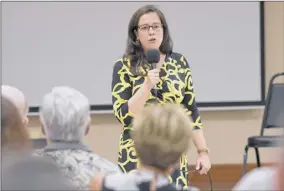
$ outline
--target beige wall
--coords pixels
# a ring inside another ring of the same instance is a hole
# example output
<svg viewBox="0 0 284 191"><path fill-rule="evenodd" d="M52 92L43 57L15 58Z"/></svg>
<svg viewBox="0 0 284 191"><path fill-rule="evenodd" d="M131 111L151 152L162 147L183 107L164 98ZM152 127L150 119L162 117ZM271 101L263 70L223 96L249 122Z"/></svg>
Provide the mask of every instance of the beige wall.
<svg viewBox="0 0 284 191"><path fill-rule="evenodd" d="M241 163L243 150L248 136L254 135L258 136L262 117L262 111L258 110L252 110L248 111L205 111L200 113L203 119L205 136L211 151L211 160L213 164L236 163ZM284 71L284 2L265 2L265 21L266 67L266 83L272 75L276 72ZM92 127L90 132L85 141L90 145L94 151L108 158L113 161L116 161L118 149L118 142L121 129L121 125L117 121L112 114L98 114L92 116ZM37 117L31 117L30 122L30 129L33 136L41 136L39 128L39 122ZM275 161L273 156L276 150L270 149L262 149L261 154L263 161L268 162ZM189 152L190 159L190 163L194 163L196 155L194 149ZM254 156L250 154L249 162L254 162ZM272 133L277 133L277 131L272 131Z"/></svg>

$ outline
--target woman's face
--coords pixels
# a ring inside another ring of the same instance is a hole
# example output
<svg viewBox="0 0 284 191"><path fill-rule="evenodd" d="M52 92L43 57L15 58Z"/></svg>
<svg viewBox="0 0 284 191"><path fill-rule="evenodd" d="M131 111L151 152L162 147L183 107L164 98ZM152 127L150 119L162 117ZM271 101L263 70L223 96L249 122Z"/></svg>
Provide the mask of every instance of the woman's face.
<svg viewBox="0 0 284 191"><path fill-rule="evenodd" d="M136 35L137 39L141 44L145 52L146 51L150 49L159 49L161 44L163 40L163 27L160 19L157 13L153 12L149 13L148 13L141 16L138 23L138 28L136 32Z"/></svg>

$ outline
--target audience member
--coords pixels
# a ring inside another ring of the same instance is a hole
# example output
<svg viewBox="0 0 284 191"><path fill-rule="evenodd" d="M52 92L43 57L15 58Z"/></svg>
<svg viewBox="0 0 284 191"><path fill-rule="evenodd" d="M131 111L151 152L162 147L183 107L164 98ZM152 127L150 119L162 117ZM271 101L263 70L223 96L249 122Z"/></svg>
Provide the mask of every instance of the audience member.
<svg viewBox="0 0 284 191"><path fill-rule="evenodd" d="M38 157L33 157L31 154L31 143L28 132L24 125L22 116L19 110L11 100L2 95L1 96L1 156L1 186L2 190L68 190L72 189L68 185L67 179L64 179L57 166L53 163L42 160Z"/></svg>
<svg viewBox="0 0 284 191"><path fill-rule="evenodd" d="M266 166L254 169L242 177L237 183L232 190L235 191L243 191L248 190L246 191L255 190L263 191L280 190L284 190L284 185L282 179L283 179L284 171L284 148L282 143L276 142L275 144L279 145L283 147L283 153L279 156L281 156L276 164L272 166Z"/></svg>
<svg viewBox="0 0 284 191"><path fill-rule="evenodd" d="M28 104L26 99L22 91L21 91L15 87L10 86L6 85L2 85L1 91L2 95L8 99L16 106L19 111L23 121L24 126L27 126L28 122L28 116L27 118L28 108Z"/></svg>
<svg viewBox="0 0 284 191"><path fill-rule="evenodd" d="M127 174L115 174L105 175L102 173L98 175L90 182L90 190L100 190L104 191L109 190L115 191L116 190L131 190L135 191L150 190L180 190L183 188L177 188L175 184L171 184L169 179L171 171L178 162L182 154L188 151L191 134L191 121L179 105L165 104L167 105L151 105L146 107L134 118L133 125L133 130L131 134L135 144L134 147L140 159L137 170Z"/></svg>
<svg viewBox="0 0 284 191"><path fill-rule="evenodd" d="M270 191L275 190L273 185L274 183L275 174L276 170L274 167L260 167L262 168L257 168L249 172L243 177L238 182L234 187L232 190L235 191L249 191L253 190L266 191Z"/></svg>
<svg viewBox="0 0 284 191"><path fill-rule="evenodd" d="M61 169L77 189L82 189L86 190L92 177L99 172L120 172L120 171L117 165L107 160L92 152L89 147L84 144L83 141L84 136L89 132L91 119L89 108L90 108L88 99L83 94L72 88L68 87L54 87L51 92L44 96L43 102L40 111L40 119L42 126L43 133L47 136L48 144L44 149L38 150L35 154L39 156L43 156L52 158L57 163Z"/></svg>
<svg viewBox="0 0 284 191"><path fill-rule="evenodd" d="M11 150L25 150L29 148L31 148L31 143L27 129L26 129L19 111L16 107L14 103L12 103L9 99L2 95L1 96L1 142L2 152L5 151L5 152Z"/></svg>

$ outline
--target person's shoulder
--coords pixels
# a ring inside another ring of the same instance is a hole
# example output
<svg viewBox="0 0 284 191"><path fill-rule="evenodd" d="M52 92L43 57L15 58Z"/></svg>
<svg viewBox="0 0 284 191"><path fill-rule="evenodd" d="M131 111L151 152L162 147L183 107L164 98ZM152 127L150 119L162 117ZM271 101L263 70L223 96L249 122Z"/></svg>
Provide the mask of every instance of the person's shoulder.
<svg viewBox="0 0 284 191"><path fill-rule="evenodd" d="M128 68L130 67L131 63L130 59L126 57L121 57L117 59L114 64L114 68L117 69L125 67Z"/></svg>
<svg viewBox="0 0 284 191"><path fill-rule="evenodd" d="M276 169L272 167L263 167L261 168L257 168L249 172L243 177L242 177L232 190L234 191L243 190L269 190L271 189L272 181L274 175L276 171Z"/></svg>
<svg viewBox="0 0 284 191"><path fill-rule="evenodd" d="M116 190L137 190L137 186L135 183L135 181L132 174L130 173L124 173L120 172L122 173L115 173L107 175L104 178L104 187L109 189Z"/></svg>
<svg viewBox="0 0 284 191"><path fill-rule="evenodd" d="M94 165L95 165L97 169L99 169L100 172L109 173L114 173L118 172L117 173L121 172L121 171L116 163L114 163L111 161L105 158L100 156L97 154L92 152L92 153L89 154L90 157L93 164Z"/></svg>
<svg viewBox="0 0 284 191"><path fill-rule="evenodd" d="M189 66L188 62L185 56L181 53L176 52L172 52L169 56L172 60L176 60L180 65L186 68L190 67Z"/></svg>
<svg viewBox="0 0 284 191"><path fill-rule="evenodd" d="M113 174L98 173L98 174L94 176L90 182L90 190L113 190L111 191L120 190L135 190L135 187L131 186L131 184L128 184L132 181L129 182L129 174L121 173L111 173Z"/></svg>
<svg viewBox="0 0 284 191"><path fill-rule="evenodd" d="M177 60L181 59L181 58L183 55L181 53L177 52L172 52L168 55L173 59Z"/></svg>
<svg viewBox="0 0 284 191"><path fill-rule="evenodd" d="M169 55L171 58L179 61L185 61L186 59L185 55L181 53L177 52L171 52Z"/></svg>

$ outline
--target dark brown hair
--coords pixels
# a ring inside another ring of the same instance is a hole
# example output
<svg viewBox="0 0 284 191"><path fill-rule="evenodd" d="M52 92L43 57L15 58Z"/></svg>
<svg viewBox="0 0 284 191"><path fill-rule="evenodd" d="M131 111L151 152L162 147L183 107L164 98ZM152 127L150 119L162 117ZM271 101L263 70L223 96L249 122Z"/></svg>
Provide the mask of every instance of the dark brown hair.
<svg viewBox="0 0 284 191"><path fill-rule="evenodd" d="M29 148L31 144L31 143L28 132L26 128L23 123L22 117L21 117L20 113L14 104L8 99L2 96L1 97L1 140L2 148L13 149L21 149Z"/></svg>
<svg viewBox="0 0 284 191"><path fill-rule="evenodd" d="M129 58L131 62L131 72L135 75L143 75L143 73L138 69L141 68L145 73L147 63L145 59L145 56L144 51L140 43L136 41L136 36L135 31L137 30L140 17L144 15L145 14L153 12L157 13L161 21L161 23L163 27L163 40L161 44L159 50L160 48L161 53L168 54L172 52L173 47L173 43L170 34L167 22L166 21L164 14L156 7L152 5L146 5L137 10L133 15L129 23L128 28L128 35L126 53L125 51L124 57Z"/></svg>

